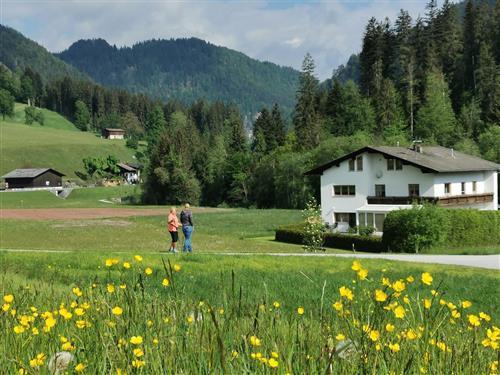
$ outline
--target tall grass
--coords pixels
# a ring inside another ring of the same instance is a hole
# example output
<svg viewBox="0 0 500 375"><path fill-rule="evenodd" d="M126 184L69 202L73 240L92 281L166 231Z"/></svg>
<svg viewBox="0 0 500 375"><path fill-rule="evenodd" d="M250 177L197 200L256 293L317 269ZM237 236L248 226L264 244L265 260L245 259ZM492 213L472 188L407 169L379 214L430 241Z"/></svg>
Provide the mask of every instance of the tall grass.
<svg viewBox="0 0 500 375"><path fill-rule="evenodd" d="M456 300L449 299L437 276L425 272L401 277L384 272L381 279L357 261L342 271L352 273L352 281L330 291L326 283L319 286L319 297L314 306L301 306L297 300L295 306L284 308L283 303L264 288L259 299L245 292L249 285L240 281L237 273L212 284L215 299L195 298L188 292L193 278L189 272L190 262L175 263L165 259L153 266L138 256L119 259L113 258L103 259L94 276L89 275L66 287L63 293L46 285L42 288L23 287L5 282L0 322L3 344L0 350L0 368L8 373L48 374L47 362L54 353L65 349L76 357L67 370L71 373L79 371L90 374L149 373L263 373L276 374L332 373L336 374L421 373L488 373L498 358L498 341L500 333L489 316L467 300L468 295Z"/></svg>

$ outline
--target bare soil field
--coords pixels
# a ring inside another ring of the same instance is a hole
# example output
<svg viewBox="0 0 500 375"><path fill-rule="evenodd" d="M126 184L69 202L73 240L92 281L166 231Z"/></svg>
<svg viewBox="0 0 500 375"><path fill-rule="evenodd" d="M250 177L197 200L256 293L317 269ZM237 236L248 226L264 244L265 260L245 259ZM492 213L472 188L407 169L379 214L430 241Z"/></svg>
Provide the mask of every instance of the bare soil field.
<svg viewBox="0 0 500 375"><path fill-rule="evenodd" d="M117 217L152 216L167 215L169 208L163 208L54 208L32 209L0 209L0 219L19 219L42 220L61 220L84 219L95 219ZM192 211L196 213L207 212L213 212L228 211L231 209L213 208L193 208Z"/></svg>

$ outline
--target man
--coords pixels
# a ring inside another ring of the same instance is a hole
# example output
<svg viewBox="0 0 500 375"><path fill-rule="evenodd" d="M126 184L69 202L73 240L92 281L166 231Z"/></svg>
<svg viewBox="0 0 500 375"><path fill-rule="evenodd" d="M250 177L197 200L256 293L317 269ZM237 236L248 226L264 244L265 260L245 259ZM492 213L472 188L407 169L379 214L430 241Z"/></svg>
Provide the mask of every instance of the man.
<svg viewBox="0 0 500 375"><path fill-rule="evenodd" d="M191 237L193 230L193 226L192 213L190 209L190 204L186 203L183 210L181 211L180 218L181 223L184 236L183 252L187 252L192 253Z"/></svg>

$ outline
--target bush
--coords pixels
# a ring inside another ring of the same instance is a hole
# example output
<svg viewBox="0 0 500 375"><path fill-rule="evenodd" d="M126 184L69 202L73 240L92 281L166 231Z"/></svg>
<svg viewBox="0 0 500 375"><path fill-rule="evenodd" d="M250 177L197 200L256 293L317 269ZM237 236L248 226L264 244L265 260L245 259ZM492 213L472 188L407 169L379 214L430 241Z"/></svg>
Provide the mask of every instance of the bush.
<svg viewBox="0 0 500 375"><path fill-rule="evenodd" d="M453 247L495 245L500 244L500 211L482 211L471 209L446 209L431 205L427 205L419 208L415 207L409 210L392 211L387 216L384 223L383 243L388 250L398 252L416 252L440 246Z"/></svg>
<svg viewBox="0 0 500 375"><path fill-rule="evenodd" d="M326 247L350 250L354 249L359 251L372 252L380 252L384 251L381 238L379 237L354 235L348 234L331 233L327 232L324 238L324 246ZM303 241L305 228L303 224L295 224L281 227L276 230L275 239L277 241L298 244L303 244Z"/></svg>

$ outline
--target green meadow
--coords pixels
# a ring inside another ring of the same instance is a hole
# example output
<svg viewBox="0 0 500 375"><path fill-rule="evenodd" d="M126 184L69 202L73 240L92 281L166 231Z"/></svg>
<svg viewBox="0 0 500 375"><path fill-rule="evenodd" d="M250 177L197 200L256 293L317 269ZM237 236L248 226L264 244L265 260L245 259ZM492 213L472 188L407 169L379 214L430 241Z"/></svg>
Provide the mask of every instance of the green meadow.
<svg viewBox="0 0 500 375"><path fill-rule="evenodd" d="M0 174L4 174L16 168L22 168L51 167L65 174L67 179L76 179L76 172L83 172L83 166L82 159L89 156L106 156L110 154L124 161L133 161L133 150L126 147L124 140L106 140L92 133L78 131L71 123L58 114L47 110L43 110L45 114L45 125L41 126L37 123L30 125L24 124L24 112L21 105L17 105L15 117L0 121L0 131L2 135L2 142L0 142L0 153L1 157Z"/></svg>

